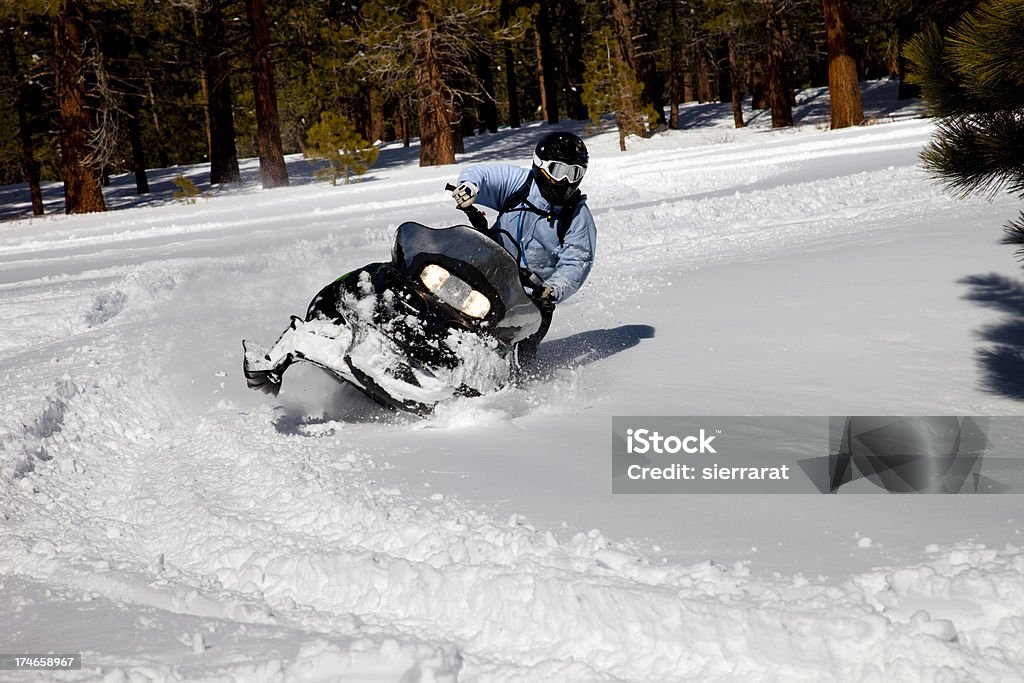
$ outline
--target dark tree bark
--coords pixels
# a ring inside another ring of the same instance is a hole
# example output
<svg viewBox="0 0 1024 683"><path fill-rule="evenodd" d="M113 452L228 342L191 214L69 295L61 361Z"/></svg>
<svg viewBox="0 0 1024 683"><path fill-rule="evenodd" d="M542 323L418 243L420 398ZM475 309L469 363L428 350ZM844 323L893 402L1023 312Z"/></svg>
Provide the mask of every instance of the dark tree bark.
<svg viewBox="0 0 1024 683"><path fill-rule="evenodd" d="M99 173L87 163L89 138L92 126L87 108L83 69L82 35L85 25L84 10L79 0L65 0L53 19L54 53L54 68L59 114L61 155L66 213L71 214L106 211L105 204L99 180Z"/></svg>
<svg viewBox="0 0 1024 683"><path fill-rule="evenodd" d="M792 94L785 71L786 57L784 27L781 16L773 8L768 11L766 26L768 39L767 56L767 66L768 94L772 117L772 128L792 126L794 122L793 117L791 99Z"/></svg>
<svg viewBox="0 0 1024 683"><path fill-rule="evenodd" d="M498 132L498 115L495 97L495 90L491 56L485 50L481 50L477 58L477 75L482 87L481 99L478 108L478 114L480 121L480 127L481 133L485 130L494 133Z"/></svg>
<svg viewBox="0 0 1024 683"><path fill-rule="evenodd" d="M560 27L560 34L562 38L562 60L563 88L566 98L567 117L577 120L587 120L589 116L588 110L582 99L582 91L585 78L585 68L582 18L577 0L563 0Z"/></svg>
<svg viewBox="0 0 1024 683"><path fill-rule="evenodd" d="M465 142L467 121L469 117L464 117L457 121L453 122L451 126L452 136L452 145L455 154L465 154ZM469 135L472 136L472 128L470 128Z"/></svg>
<svg viewBox="0 0 1024 683"><path fill-rule="evenodd" d="M731 101L731 75L729 67L729 61L730 57L729 53L728 40L723 44L721 43L716 46L714 63L717 71L717 100L723 103Z"/></svg>
<svg viewBox="0 0 1024 683"><path fill-rule="evenodd" d="M763 63L757 62L750 64L748 78L752 99L752 110L765 110L770 109L770 104L768 96L768 86L765 74L765 67Z"/></svg>
<svg viewBox="0 0 1024 683"><path fill-rule="evenodd" d="M368 134L365 138L372 143L384 140L386 133L385 98L380 88L376 84L371 84L366 89L367 107L369 111L369 123Z"/></svg>
<svg viewBox="0 0 1024 683"><path fill-rule="evenodd" d="M672 2L670 7L669 64L669 108L670 112L669 125L671 129L678 129L680 125L679 117L680 113L680 99L683 95L682 78L683 80L681 54L682 46L679 37L679 26L678 3Z"/></svg>
<svg viewBox="0 0 1024 683"><path fill-rule="evenodd" d="M653 127L657 127L664 122L665 99L664 94L664 83L658 69L656 50L661 46L653 44L653 27L649 24L654 20L649 14L654 10L653 3L634 2L633 10L634 22L634 34L638 36L648 36L641 44L643 49L636 56L636 75L642 86L641 99L643 104L650 107L655 112L655 118L649 123Z"/></svg>
<svg viewBox="0 0 1024 683"><path fill-rule="evenodd" d="M509 124L511 128L519 128L521 124L521 118L519 108L518 81L516 73L515 59L513 47L510 41L504 41L504 58L508 104ZM508 23L513 11L513 2L509 0L501 0L501 18L503 26Z"/></svg>
<svg viewBox="0 0 1024 683"><path fill-rule="evenodd" d="M712 67L711 60L706 51L702 45L698 45L695 51L695 98L700 103L707 103L716 101L715 89L712 85Z"/></svg>
<svg viewBox="0 0 1024 683"><path fill-rule="evenodd" d="M547 124L559 123L558 89L558 82L555 57L552 43L550 14L548 3L542 2L538 6L538 11L534 23L538 64L538 73L541 89L542 107Z"/></svg>
<svg viewBox="0 0 1024 683"><path fill-rule="evenodd" d="M398 136L402 139L404 148L409 148L411 145L411 138L410 107L408 101L403 98L399 104L399 112L396 124L399 129Z"/></svg>
<svg viewBox="0 0 1024 683"><path fill-rule="evenodd" d="M846 0L823 0L823 4L828 52L828 79L829 83L831 128L836 129L862 124L864 118L855 58L853 54L853 45L848 32L851 21L849 10Z"/></svg>
<svg viewBox="0 0 1024 683"><path fill-rule="evenodd" d="M233 113L233 96L230 81L230 65L226 51L225 30L221 8L223 0L210 0L201 11L201 23L204 42L204 69L207 86L207 113L209 128L210 164L210 184L224 184L241 182L237 154Z"/></svg>
<svg viewBox="0 0 1024 683"><path fill-rule="evenodd" d="M125 94L125 102L129 140L132 153L132 167L136 183L136 192L140 195L149 193L150 189L146 169L145 155L141 132L141 124L142 94L135 92Z"/></svg>
<svg viewBox="0 0 1024 683"><path fill-rule="evenodd" d="M17 81L14 93L14 105L18 120L18 130L20 145L20 164L23 181L29 185L31 201L34 215L42 215L44 211L40 182L40 165L35 159L31 128L29 122L26 101L26 83L20 74L16 50L13 35L14 29L3 30L9 66L12 77Z"/></svg>
<svg viewBox="0 0 1024 683"><path fill-rule="evenodd" d="M255 102L261 181L265 189L289 185L289 179L284 158L273 68L269 30L267 22L264 0L245 0L246 8L252 35L252 74Z"/></svg>
<svg viewBox="0 0 1024 683"><path fill-rule="evenodd" d="M745 127L742 109L742 77L737 52L735 36L728 36L728 59L730 87L730 92L734 122L735 128L741 128Z"/></svg>
<svg viewBox="0 0 1024 683"><path fill-rule="evenodd" d="M440 61L433 47L434 20L426 1L418 0L416 4L417 17L421 28L420 38L414 46L417 84L416 88L420 138L420 166L455 164L455 151L452 130L452 109L451 96L443 78Z"/></svg>
<svg viewBox="0 0 1024 683"><path fill-rule="evenodd" d="M626 0L611 0L613 30L622 55L622 62L632 73L636 73L637 60L635 46L633 40L633 20L630 7Z"/></svg>
<svg viewBox="0 0 1024 683"><path fill-rule="evenodd" d="M159 167L166 168L170 165L164 134L161 123L161 118L159 112L159 107L152 86L152 77L147 73L146 83L147 91L147 98L149 106L157 141L157 150Z"/></svg>

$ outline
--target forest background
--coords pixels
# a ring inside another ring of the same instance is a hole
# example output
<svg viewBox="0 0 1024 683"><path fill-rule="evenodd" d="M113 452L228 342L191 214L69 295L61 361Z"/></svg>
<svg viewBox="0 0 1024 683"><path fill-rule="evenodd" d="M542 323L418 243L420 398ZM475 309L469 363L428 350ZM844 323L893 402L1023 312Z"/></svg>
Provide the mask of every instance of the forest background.
<svg viewBox="0 0 1024 683"><path fill-rule="evenodd" d="M679 105L689 102L732 102L736 127L754 110L770 110L773 127L790 126L797 89L829 85L833 128L863 124L858 81L881 78L899 79L901 99L921 94L907 81L903 47L925 28L946 28L979 3L968 0L558 0L536 3L511 0L288 0L0 0L0 129L11 132L0 140L0 184L28 183L35 213L43 213L39 181L63 180L68 214L105 210L102 187L112 175L134 172L138 193L149 192L146 168L209 162L211 184L239 183L238 158L259 157L263 187L288 185L284 154L310 152L312 128L320 145L357 149L379 142L419 140L420 165L453 164L466 136L539 119L553 125L566 118L617 126L622 150L631 136L680 126ZM331 121L337 137L322 129Z"/></svg>

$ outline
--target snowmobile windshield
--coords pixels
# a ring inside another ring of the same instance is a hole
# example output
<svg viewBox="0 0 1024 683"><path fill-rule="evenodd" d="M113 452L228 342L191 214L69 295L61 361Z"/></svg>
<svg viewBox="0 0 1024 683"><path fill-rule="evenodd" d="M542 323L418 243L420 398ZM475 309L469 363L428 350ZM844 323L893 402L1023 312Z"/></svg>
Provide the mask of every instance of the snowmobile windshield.
<svg viewBox="0 0 1024 683"><path fill-rule="evenodd" d="M429 264L438 264L454 270L461 277L480 289L485 295L497 297L500 313L492 325L495 335L506 337L508 341L518 341L535 332L540 326L539 310L523 290L516 261L503 246L472 228L464 225L435 229L413 222L407 222L398 227L393 254L394 266L412 278L418 277L420 271Z"/></svg>

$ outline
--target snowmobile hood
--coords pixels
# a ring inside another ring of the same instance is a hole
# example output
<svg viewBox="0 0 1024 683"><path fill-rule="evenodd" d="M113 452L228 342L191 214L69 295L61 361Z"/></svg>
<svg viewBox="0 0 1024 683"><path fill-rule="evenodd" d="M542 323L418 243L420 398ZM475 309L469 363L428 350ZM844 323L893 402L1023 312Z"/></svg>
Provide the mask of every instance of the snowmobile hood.
<svg viewBox="0 0 1024 683"><path fill-rule="evenodd" d="M433 262L455 267L461 277L471 282L482 277L491 291L482 291L490 297L496 296L504 314L494 321L491 333L508 342L517 342L536 332L541 324L536 306L523 289L515 260L503 246L469 226L461 225L445 228L431 228L415 222L406 222L398 227L393 253L393 261L396 268L414 279L425 264Z"/></svg>

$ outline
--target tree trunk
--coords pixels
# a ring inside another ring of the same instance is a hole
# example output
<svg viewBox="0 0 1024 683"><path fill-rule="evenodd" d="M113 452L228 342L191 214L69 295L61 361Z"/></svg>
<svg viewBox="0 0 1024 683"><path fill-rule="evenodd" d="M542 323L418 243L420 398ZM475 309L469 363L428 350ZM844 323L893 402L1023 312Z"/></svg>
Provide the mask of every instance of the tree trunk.
<svg viewBox="0 0 1024 683"><path fill-rule="evenodd" d="M695 52L695 94L696 100L700 103L707 103L716 101L715 90L712 86L712 72L711 61L703 47L698 45Z"/></svg>
<svg viewBox="0 0 1024 683"><path fill-rule="evenodd" d="M375 84L371 84L366 88L369 113L369 135L367 138L372 144L378 141L383 141L385 137L386 120L385 113L385 100L384 95L379 87Z"/></svg>
<svg viewBox="0 0 1024 683"><path fill-rule="evenodd" d="M409 104L406 98L402 97L398 102L395 123L396 133L396 137L402 140L403 147L407 148L411 146L411 136L409 116Z"/></svg>
<svg viewBox="0 0 1024 683"><path fill-rule="evenodd" d="M125 94L125 102L129 140L132 153L132 167L136 182L136 191L138 195L148 194L150 190L146 169L145 155L142 140L140 119L142 106L142 95L136 91Z"/></svg>
<svg viewBox="0 0 1024 683"><path fill-rule="evenodd" d="M654 112L654 118L648 123L653 129L664 123L664 84L658 69L657 54L660 46L654 44L650 37L654 29L649 25L652 18L649 16L652 3L633 2L634 34L638 36L647 36L646 41L642 45L642 50L636 56L636 75L642 86L641 101Z"/></svg>
<svg viewBox="0 0 1024 683"><path fill-rule="evenodd" d="M17 114L20 145L20 164L23 181L29 185L31 201L34 215L42 215L44 211L40 182L40 165L35 159L31 128L29 123L26 102L26 82L21 78L13 36L14 29L9 28L3 31L4 35L10 71L17 84L14 93L14 104Z"/></svg>
<svg viewBox="0 0 1024 683"><path fill-rule="evenodd" d="M511 41L504 41L504 57L508 106L509 124L511 128L518 128L522 125L518 102L519 96L513 47ZM501 17L503 26L507 24L512 14L512 0L501 0Z"/></svg>
<svg viewBox="0 0 1024 683"><path fill-rule="evenodd" d="M645 131L639 115L641 93L635 90L642 86L636 76L636 53L632 37L633 33L633 21L629 5L625 0L612 0L612 21L615 38L612 42L612 58L615 64L613 71L628 76L625 83L620 82L618 94L619 103L615 115L619 136L620 151L626 151L626 139L630 134L644 135Z"/></svg>
<svg viewBox="0 0 1024 683"><path fill-rule="evenodd" d="M280 123L274 80L270 38L265 9L264 0L245 0L246 8L252 35L252 75L257 124L258 144L262 185L266 189L290 185L283 152Z"/></svg>
<svg viewBox="0 0 1024 683"><path fill-rule="evenodd" d="M237 183L241 180L237 156L233 115L233 98L230 80L230 66L226 50L225 31L221 10L222 0L211 0L201 12L202 32L205 46L204 57L204 69L207 85L207 112L209 124L210 148L210 184Z"/></svg>
<svg viewBox="0 0 1024 683"><path fill-rule="evenodd" d="M830 102L831 128L836 129L862 124L864 117L856 65L853 53L853 46L848 31L851 21L849 10L846 0L823 0L823 4L828 52L828 74Z"/></svg>
<svg viewBox="0 0 1024 683"><path fill-rule="evenodd" d="M210 95L209 90L209 81L207 72L205 66L205 54L204 57L204 67L200 74L200 83L203 102L208 104L204 110L204 117L206 128L207 158L211 160L213 156L212 147L211 117L209 106ZM195 37L198 43L205 46L204 52L209 51L210 47L209 42L205 39L200 18L200 13L203 9L201 5L193 9L193 29Z"/></svg>
<svg viewBox="0 0 1024 683"><path fill-rule="evenodd" d="M539 31L534 30L534 44L537 67L537 71L542 119L548 121L548 90L546 86L546 81L542 56L542 51L540 43L540 35Z"/></svg>
<svg viewBox="0 0 1024 683"><path fill-rule="evenodd" d="M563 80L567 103L567 115L576 120L589 120L588 109L581 99L585 73L583 24L577 0L564 0L562 4L563 10L561 23L563 39L563 66L564 76Z"/></svg>
<svg viewBox="0 0 1024 683"><path fill-rule="evenodd" d="M768 38L768 66L767 73L769 102L772 115L772 128L788 127L794 125L790 93L787 93L788 85L788 79L785 72L785 42L781 17L772 8L767 15L766 27Z"/></svg>
<svg viewBox="0 0 1024 683"><path fill-rule="evenodd" d="M670 6L669 66L669 107L670 111L669 128L678 129L680 125L680 101L682 86L682 76L681 72L682 66L680 56L681 47L679 39L679 28L678 3L673 2Z"/></svg>
<svg viewBox="0 0 1024 683"><path fill-rule="evenodd" d="M170 166L169 158L164 140L164 135L160 121L160 116L158 110L158 104L153 91L151 75L147 69L146 83L148 100L155 133L156 133L158 162L160 168L166 168Z"/></svg>
<svg viewBox="0 0 1024 683"><path fill-rule="evenodd" d="M766 110L770 108L770 104L768 96L768 88L767 81L765 77L765 66L761 63L751 63L748 69L748 78L749 86L752 98L752 110Z"/></svg>
<svg viewBox="0 0 1024 683"><path fill-rule="evenodd" d="M97 171L87 165L88 150L91 122L86 106L81 38L85 23L83 8L78 0L65 0L53 20L54 50L54 68L59 115L60 141L66 214L106 211Z"/></svg>
<svg viewBox="0 0 1024 683"><path fill-rule="evenodd" d="M633 40L633 22L630 7L625 0L611 0L613 30L620 49L622 62L629 69L630 73L636 74L637 61L635 47Z"/></svg>
<svg viewBox="0 0 1024 683"><path fill-rule="evenodd" d="M735 37L731 35L728 38L728 57L730 88L731 101L735 128L741 128L745 127L742 109L742 77L737 54Z"/></svg>
<svg viewBox="0 0 1024 683"><path fill-rule="evenodd" d="M446 165L455 163L454 143L452 133L452 105L450 95L443 78L439 61L433 46L434 19L425 0L419 0L416 4L421 36L414 46L417 84L416 88L420 139L420 166Z"/></svg>
<svg viewBox="0 0 1024 683"><path fill-rule="evenodd" d="M495 89L491 56L485 50L481 50L477 58L477 75L482 86L481 100L478 107L478 114L480 121L480 132L487 131L495 134L498 130L498 116L495 98Z"/></svg>
<svg viewBox="0 0 1024 683"><path fill-rule="evenodd" d="M726 43L717 45L714 55L714 62L717 72L717 101L723 103L731 101L732 93L731 75L730 66L731 68L728 40L726 36Z"/></svg>
<svg viewBox="0 0 1024 683"><path fill-rule="evenodd" d="M550 14L548 3L542 1L538 6L538 11L535 17L535 30L537 38L538 69L541 86L544 117L548 124L555 124L559 122L558 90L558 83L556 65L551 37L551 29Z"/></svg>

